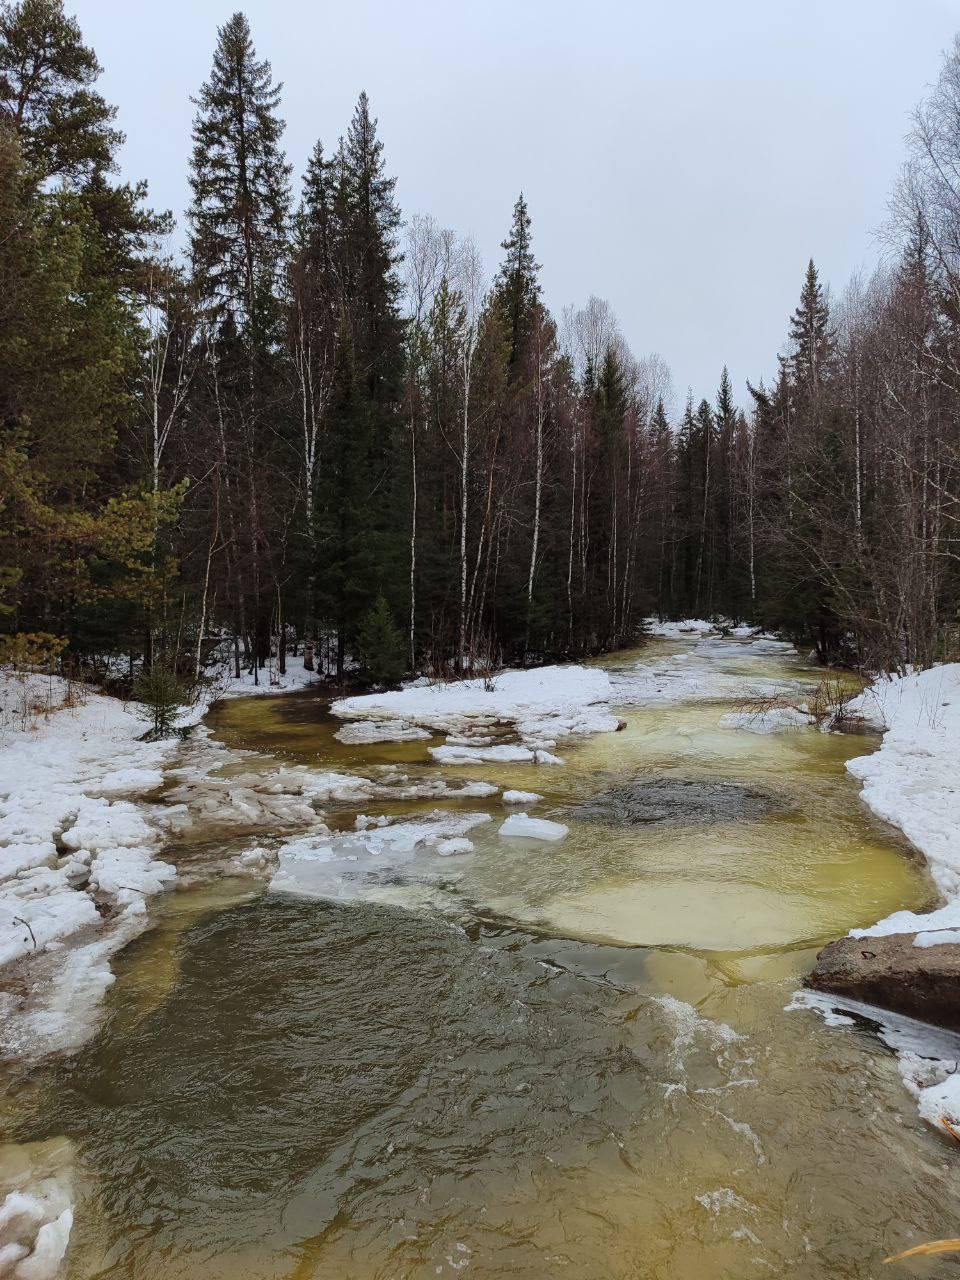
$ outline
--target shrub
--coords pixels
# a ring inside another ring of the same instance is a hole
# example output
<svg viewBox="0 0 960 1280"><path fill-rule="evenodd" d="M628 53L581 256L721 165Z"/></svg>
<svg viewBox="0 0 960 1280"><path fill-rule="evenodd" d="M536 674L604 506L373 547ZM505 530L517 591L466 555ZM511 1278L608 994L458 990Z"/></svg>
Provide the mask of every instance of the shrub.
<svg viewBox="0 0 960 1280"><path fill-rule="evenodd" d="M158 739L173 736L179 732L178 722L189 699L189 691L174 672L163 666L157 665L139 676L134 685L134 697L143 704L137 714L152 724L147 737Z"/></svg>

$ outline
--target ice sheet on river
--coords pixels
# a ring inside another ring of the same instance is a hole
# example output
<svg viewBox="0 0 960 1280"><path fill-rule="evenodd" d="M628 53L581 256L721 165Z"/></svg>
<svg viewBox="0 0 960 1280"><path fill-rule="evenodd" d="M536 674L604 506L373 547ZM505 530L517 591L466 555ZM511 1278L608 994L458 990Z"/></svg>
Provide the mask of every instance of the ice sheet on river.
<svg viewBox="0 0 960 1280"><path fill-rule="evenodd" d="M620 721L610 712L611 682L605 670L567 664L530 670L505 670L489 678L422 685L420 681L399 691L345 698L332 704L332 713L348 721L369 720L380 723L398 721L425 729L459 735L466 727L477 732L496 725L515 729L528 748L549 747L558 737L616 730ZM485 743L475 749L485 750Z"/></svg>

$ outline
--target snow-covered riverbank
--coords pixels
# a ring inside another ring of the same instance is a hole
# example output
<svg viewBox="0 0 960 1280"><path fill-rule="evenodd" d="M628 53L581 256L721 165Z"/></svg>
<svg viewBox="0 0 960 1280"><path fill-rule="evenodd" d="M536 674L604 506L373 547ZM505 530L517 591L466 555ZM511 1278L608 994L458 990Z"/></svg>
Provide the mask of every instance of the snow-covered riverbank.
<svg viewBox="0 0 960 1280"><path fill-rule="evenodd" d="M147 724L137 713L137 707L55 677L0 673L0 964L8 981L0 998L0 1053L15 1057L74 1048L90 1034L97 1007L112 980L110 958L148 926L148 899L175 883L176 869L156 855L171 831L171 811L152 804L145 798L160 785L180 746L179 739L143 742ZM317 678L293 658L281 682L265 680L255 687L249 674L237 681L224 674L182 718L183 723L198 723L214 698L280 693L304 687Z"/></svg>
<svg viewBox="0 0 960 1280"><path fill-rule="evenodd" d="M68 691L62 681L33 676L5 679L0 688L8 712L0 750L0 965L30 959L28 969L4 970L8 980L0 1001L0 1046L6 1056L73 1047L84 1039L92 1013L112 979L109 958L147 925L146 899L171 883L176 871L155 855L164 835L134 800L160 785L163 768L175 750L176 742L143 743L146 724L125 704L86 690ZM11 722L14 703L24 708L18 724Z"/></svg>
<svg viewBox="0 0 960 1280"><path fill-rule="evenodd" d="M944 975L950 972L960 940L960 664L953 663L906 675L879 678L849 708L885 736L877 752L848 761L847 770L863 784L861 799L878 817L898 827L925 857L933 879L944 898L944 905L927 913L899 911L867 927L851 931L851 938L894 938L930 953L930 965ZM938 1126L960 1127L960 1058L940 1055L941 1038L932 1032L923 1048L923 1027L915 1023L906 1037L895 1014L882 1033L899 1057L904 1082L917 1098L921 1117ZM822 1011L834 1025L851 1022L842 1011L864 1013L857 1003L814 992L804 992L794 1002ZM956 1054L956 1037L948 1037L952 1054Z"/></svg>

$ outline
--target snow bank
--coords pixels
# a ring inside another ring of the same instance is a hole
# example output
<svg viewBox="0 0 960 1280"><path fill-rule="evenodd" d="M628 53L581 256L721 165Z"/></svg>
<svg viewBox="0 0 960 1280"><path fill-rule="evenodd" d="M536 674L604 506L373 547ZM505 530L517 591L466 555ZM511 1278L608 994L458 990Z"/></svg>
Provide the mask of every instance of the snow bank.
<svg viewBox="0 0 960 1280"><path fill-rule="evenodd" d="M847 769L863 783L862 799L879 817L899 827L927 859L937 885L948 899L960 898L960 664L955 663L904 676L880 679L850 704L850 709L885 731L881 748L873 754L848 761Z"/></svg>
<svg viewBox="0 0 960 1280"><path fill-rule="evenodd" d="M688 638L700 635L708 635L716 632L717 628L713 623L700 619L687 619L679 621L660 621L654 618L648 618L644 625L645 630L648 635L666 638Z"/></svg>
<svg viewBox="0 0 960 1280"><path fill-rule="evenodd" d="M109 957L146 926L145 899L167 887L175 877L175 869L154 855L164 833L133 803L118 796L156 787L162 776L161 766L178 743L142 743L145 723L119 701L82 691L82 701L18 723L5 715L6 728L0 738L0 965L29 962L26 999L0 1005L0 1047L12 1055L76 1047L92 1030L96 1005L110 981ZM17 677L0 675L0 703L62 703L68 693L65 683L42 676Z"/></svg>
<svg viewBox="0 0 960 1280"><path fill-rule="evenodd" d="M281 676L275 666L258 670L256 684L252 673L244 670L238 679L233 674L233 661L231 656L221 662L214 673L211 700L223 698L254 696L297 691L321 683L323 677L315 671L304 670L302 656L286 658L286 672Z"/></svg>
<svg viewBox="0 0 960 1280"><path fill-rule="evenodd" d="M885 733L878 751L846 762L848 771L863 783L861 798L876 815L901 829L915 847L925 855L933 878L947 901L945 905L928 913L899 911L869 927L850 931L853 938L913 933L915 946L923 947L960 941L960 866L960 664L955 663L901 676L882 677L849 704L851 710ZM895 1045L901 1055L901 1070L909 1087L916 1094L921 1117L940 1126L944 1118L960 1128L960 1077L955 1060L938 1061L929 1047L922 1053ZM839 1004L836 997L820 997L833 1007ZM936 1034L926 1027L927 1037Z"/></svg>
<svg viewBox="0 0 960 1280"><path fill-rule="evenodd" d="M395 721L454 736L455 741L432 751L439 764L532 759L531 751L550 749L559 737L617 730L621 723L609 710L612 686L606 671L574 665L526 670L506 670L488 679L473 679L447 683L423 684L419 681L399 691L343 698L332 705L331 711L345 720L369 720L379 723ZM496 726L517 731L528 753L504 756L502 746L490 746L475 735Z"/></svg>

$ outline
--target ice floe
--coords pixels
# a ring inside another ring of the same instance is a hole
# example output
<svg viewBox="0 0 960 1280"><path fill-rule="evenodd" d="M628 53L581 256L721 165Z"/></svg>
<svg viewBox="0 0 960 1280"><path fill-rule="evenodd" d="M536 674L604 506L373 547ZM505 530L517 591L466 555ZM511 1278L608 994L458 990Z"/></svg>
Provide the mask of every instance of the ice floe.
<svg viewBox="0 0 960 1280"><path fill-rule="evenodd" d="M533 818L522 812L508 816L499 829L498 835L503 838L519 838L546 841L558 841L567 836L570 828L565 824L545 819Z"/></svg>
<svg viewBox="0 0 960 1280"><path fill-rule="evenodd" d="M472 830L491 821L490 815L484 813L456 814L436 810L429 814L405 822L322 838L306 837L290 841L281 847L277 867L269 886L271 891L310 897L347 900L375 896L378 888L395 880L420 854L434 852L442 856L469 852L462 840Z"/></svg>

